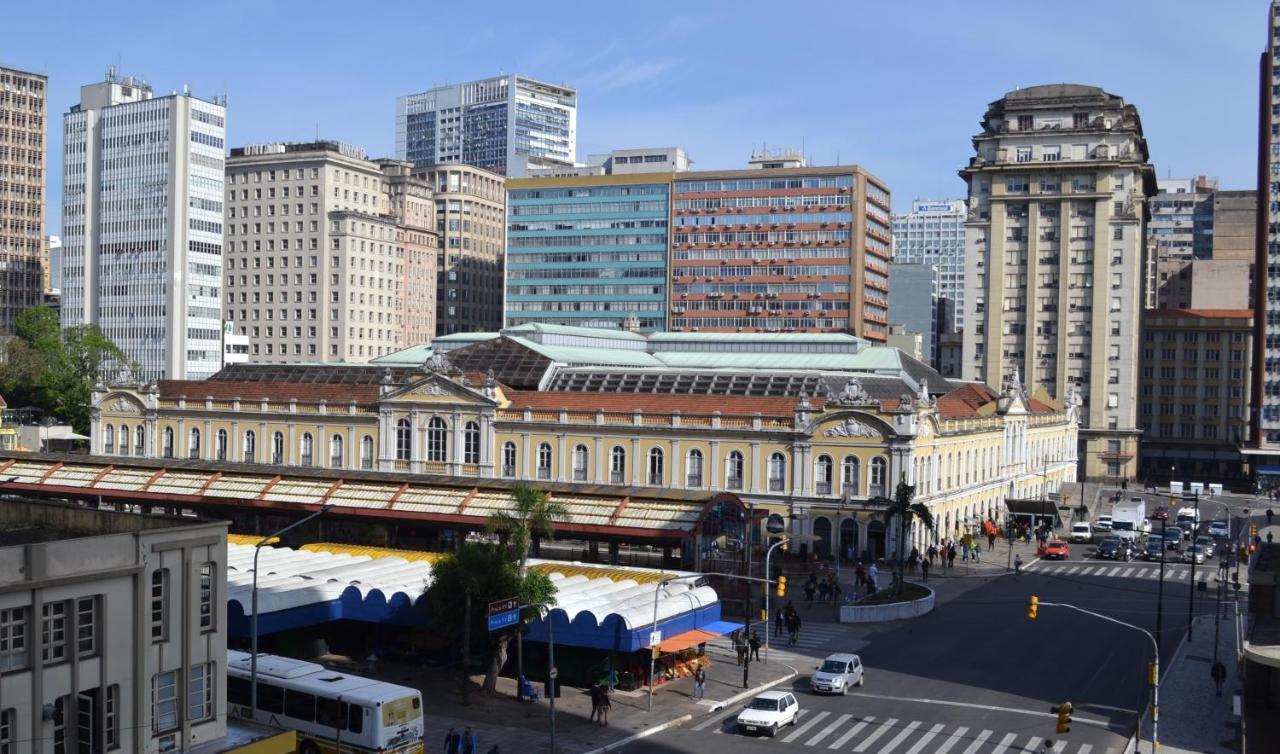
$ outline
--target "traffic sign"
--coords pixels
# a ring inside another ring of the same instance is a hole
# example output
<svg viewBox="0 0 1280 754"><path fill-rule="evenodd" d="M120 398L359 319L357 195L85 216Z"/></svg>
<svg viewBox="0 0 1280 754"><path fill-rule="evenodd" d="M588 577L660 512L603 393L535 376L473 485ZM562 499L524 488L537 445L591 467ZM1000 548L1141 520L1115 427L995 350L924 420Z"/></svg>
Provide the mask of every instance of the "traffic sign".
<svg viewBox="0 0 1280 754"><path fill-rule="evenodd" d="M555 680L558 676L558 668L552 667L549 673L550 679Z"/></svg>
<svg viewBox="0 0 1280 754"><path fill-rule="evenodd" d="M662 630L653 630L650 632L649 643L650 647L657 647L662 641Z"/></svg>
<svg viewBox="0 0 1280 754"><path fill-rule="evenodd" d="M493 632L519 623L519 602L518 598L513 597L495 601L489 604L488 623L488 630Z"/></svg>

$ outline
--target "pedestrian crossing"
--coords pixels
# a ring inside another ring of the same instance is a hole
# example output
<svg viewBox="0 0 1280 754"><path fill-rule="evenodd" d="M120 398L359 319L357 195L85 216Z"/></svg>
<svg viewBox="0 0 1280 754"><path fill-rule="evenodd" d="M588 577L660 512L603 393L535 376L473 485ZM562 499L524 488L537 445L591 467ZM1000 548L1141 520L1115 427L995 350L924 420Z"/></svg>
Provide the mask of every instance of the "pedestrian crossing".
<svg viewBox="0 0 1280 754"><path fill-rule="evenodd" d="M789 635L784 631L781 635L776 634L772 622L767 628L770 658L776 657L785 661L787 657L803 657L824 656L836 651L856 652L857 648L843 638L849 633L849 627L839 624L812 622L803 623L794 646L789 645ZM729 636L721 636L712 641L709 645L733 657L734 651ZM761 639L765 636L765 625L752 626L760 631ZM760 650L763 658L764 649Z"/></svg>
<svg viewBox="0 0 1280 754"><path fill-rule="evenodd" d="M1024 567L1025 571L1057 576L1123 578L1141 579L1150 581L1159 580L1161 571L1159 563L1138 562L1111 564L1099 564L1092 562L1077 564L1067 561L1039 561ZM1189 564L1178 563L1174 564L1166 563L1164 569L1164 580L1175 582L1189 582L1191 570ZM1203 565L1196 566L1196 580L1212 579L1217 570L1214 565Z"/></svg>
<svg viewBox="0 0 1280 754"><path fill-rule="evenodd" d="M801 709L795 725L780 731L772 740L775 744L802 746L811 751L838 751L856 754L1042 754L1047 751L1056 754L1117 754L1117 749L1096 749L1093 744L1074 742L1065 739L1051 740L1025 732L1006 732L891 717L885 718L868 715L841 714L834 717L832 712ZM691 730L696 732L705 731L715 735L736 735L735 719L741 710L736 706L731 710L719 713L695 724Z"/></svg>

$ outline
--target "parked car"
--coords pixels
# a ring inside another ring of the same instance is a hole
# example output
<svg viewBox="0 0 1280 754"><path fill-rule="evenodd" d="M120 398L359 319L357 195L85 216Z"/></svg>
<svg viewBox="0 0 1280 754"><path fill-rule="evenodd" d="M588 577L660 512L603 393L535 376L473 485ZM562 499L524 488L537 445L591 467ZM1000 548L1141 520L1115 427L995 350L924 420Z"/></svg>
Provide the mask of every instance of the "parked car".
<svg viewBox="0 0 1280 754"><path fill-rule="evenodd" d="M1161 537L1157 535L1149 535L1146 541L1143 557L1148 561L1158 561L1163 559L1166 548L1164 543Z"/></svg>
<svg viewBox="0 0 1280 754"><path fill-rule="evenodd" d="M1091 525L1087 522L1076 522L1072 527L1070 538L1072 542L1085 543L1092 541L1093 533Z"/></svg>
<svg viewBox="0 0 1280 754"><path fill-rule="evenodd" d="M1117 536L1111 536L1103 539L1099 544L1095 553L1098 558L1105 559L1129 561L1133 555L1133 550L1130 541Z"/></svg>
<svg viewBox="0 0 1280 754"><path fill-rule="evenodd" d="M1208 532L1211 537L1220 538L1230 538L1230 528L1228 522L1216 520L1209 524Z"/></svg>
<svg viewBox="0 0 1280 754"><path fill-rule="evenodd" d="M1201 535L1196 537L1194 545L1205 553L1205 558L1212 558L1216 556L1218 549L1214 539L1210 536Z"/></svg>
<svg viewBox="0 0 1280 754"><path fill-rule="evenodd" d="M1162 529L1161 535L1165 541L1167 549L1176 550L1180 550L1185 533L1180 527L1174 526L1167 526Z"/></svg>
<svg viewBox="0 0 1280 754"><path fill-rule="evenodd" d="M859 656L855 654L838 653L830 655L817 667L810 680L810 689L815 693L830 693L847 694L849 686L862 686L864 682L864 669Z"/></svg>
<svg viewBox="0 0 1280 754"><path fill-rule="evenodd" d="M1169 516L1168 508L1164 506L1159 506L1152 509L1151 518L1157 520L1168 520Z"/></svg>
<svg viewBox="0 0 1280 754"><path fill-rule="evenodd" d="M785 725L794 725L798 717L799 710L798 703L792 693L780 691L766 691L756 696L739 715L736 721L739 732L750 733L765 733L775 737L779 729Z"/></svg>
<svg viewBox="0 0 1280 754"><path fill-rule="evenodd" d="M1112 516L1109 514L1099 516L1093 525L1094 529L1100 532L1109 532L1112 528Z"/></svg>
<svg viewBox="0 0 1280 754"><path fill-rule="evenodd" d="M1182 554L1182 561L1190 563L1201 564L1205 563L1206 555L1205 551L1195 544L1191 544Z"/></svg>
<svg viewBox="0 0 1280 754"><path fill-rule="evenodd" d="M1058 539L1054 539L1039 547L1037 551L1037 556L1047 560L1055 559L1064 560L1070 558L1070 550L1069 545L1065 541Z"/></svg>

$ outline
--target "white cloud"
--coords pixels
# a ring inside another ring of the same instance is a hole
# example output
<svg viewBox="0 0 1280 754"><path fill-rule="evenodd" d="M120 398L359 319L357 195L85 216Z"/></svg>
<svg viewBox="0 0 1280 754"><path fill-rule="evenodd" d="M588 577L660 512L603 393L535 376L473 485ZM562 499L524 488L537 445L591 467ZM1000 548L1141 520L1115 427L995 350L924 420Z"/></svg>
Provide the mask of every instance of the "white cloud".
<svg viewBox="0 0 1280 754"><path fill-rule="evenodd" d="M616 90L635 86L655 80L679 64L680 60L669 58L639 62L629 58L625 58L610 66L577 76L574 80L575 85L580 91L592 89L602 91Z"/></svg>

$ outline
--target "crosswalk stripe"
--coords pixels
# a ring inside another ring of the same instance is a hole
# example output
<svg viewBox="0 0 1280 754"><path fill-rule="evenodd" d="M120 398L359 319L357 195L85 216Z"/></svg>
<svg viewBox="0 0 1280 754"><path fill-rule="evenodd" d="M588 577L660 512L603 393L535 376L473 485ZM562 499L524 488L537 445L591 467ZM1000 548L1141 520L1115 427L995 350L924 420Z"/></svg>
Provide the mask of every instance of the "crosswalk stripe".
<svg viewBox="0 0 1280 754"><path fill-rule="evenodd" d="M968 731L968 727L959 727L949 738L948 737L934 754L947 754L954 745L959 742Z"/></svg>
<svg viewBox="0 0 1280 754"><path fill-rule="evenodd" d="M1066 740L1060 740L1052 746L1050 750L1056 754L1060 754L1064 751L1067 744Z"/></svg>
<svg viewBox="0 0 1280 754"><path fill-rule="evenodd" d="M717 723L722 723L731 716L737 714L736 708L723 714L711 717L699 723L692 728L693 731L701 731Z"/></svg>
<svg viewBox="0 0 1280 754"><path fill-rule="evenodd" d="M875 741L893 728L898 721L896 718L890 718L883 724L870 733L853 751L858 752L866 751Z"/></svg>
<svg viewBox="0 0 1280 754"><path fill-rule="evenodd" d="M1066 570L1067 575L1071 575L1075 574L1081 570L1081 566L1075 566Z"/></svg>
<svg viewBox="0 0 1280 754"><path fill-rule="evenodd" d="M1131 567L1123 571L1125 572L1120 576L1127 579L1135 570L1135 568Z"/></svg>
<svg viewBox="0 0 1280 754"><path fill-rule="evenodd" d="M821 711L795 730L789 735L783 739L783 743L790 743L803 735L817 724L830 715L829 711ZM798 714L797 720L800 718Z"/></svg>
<svg viewBox="0 0 1280 754"><path fill-rule="evenodd" d="M875 716L867 716L860 722L833 742L828 748L833 750L841 747L875 720Z"/></svg>
<svg viewBox="0 0 1280 754"><path fill-rule="evenodd" d="M1007 750L1009 746L1016 738L1016 734L1009 733L997 744L996 748L992 750L991 754L1002 754Z"/></svg>
<svg viewBox="0 0 1280 754"><path fill-rule="evenodd" d="M892 754L893 750L895 749L922 724L920 721L912 721L895 737L891 740L882 748L878 754Z"/></svg>
<svg viewBox="0 0 1280 754"><path fill-rule="evenodd" d="M904 754L918 754L939 732L945 728L945 724L936 724L916 742L914 746L907 750Z"/></svg>
<svg viewBox="0 0 1280 754"><path fill-rule="evenodd" d="M809 740L805 742L804 746L815 746L819 743L836 729L852 718L852 714L841 714L835 721L824 728L816 735Z"/></svg>
<svg viewBox="0 0 1280 754"><path fill-rule="evenodd" d="M975 754L990 736L995 732L991 730L983 730L964 751L963 754Z"/></svg>
<svg viewBox="0 0 1280 754"><path fill-rule="evenodd" d="M1109 569L1107 573L1108 576L1115 576L1122 570L1118 567L1114 567Z"/></svg>
<svg viewBox="0 0 1280 754"><path fill-rule="evenodd" d="M1081 746L1077 754L1090 754L1093 748L1092 744L1085 744Z"/></svg>
<svg viewBox="0 0 1280 754"><path fill-rule="evenodd" d="M1038 754L1037 749L1039 746L1042 739L1039 737L1033 736L1027 743L1023 745L1021 751L1030 754Z"/></svg>

